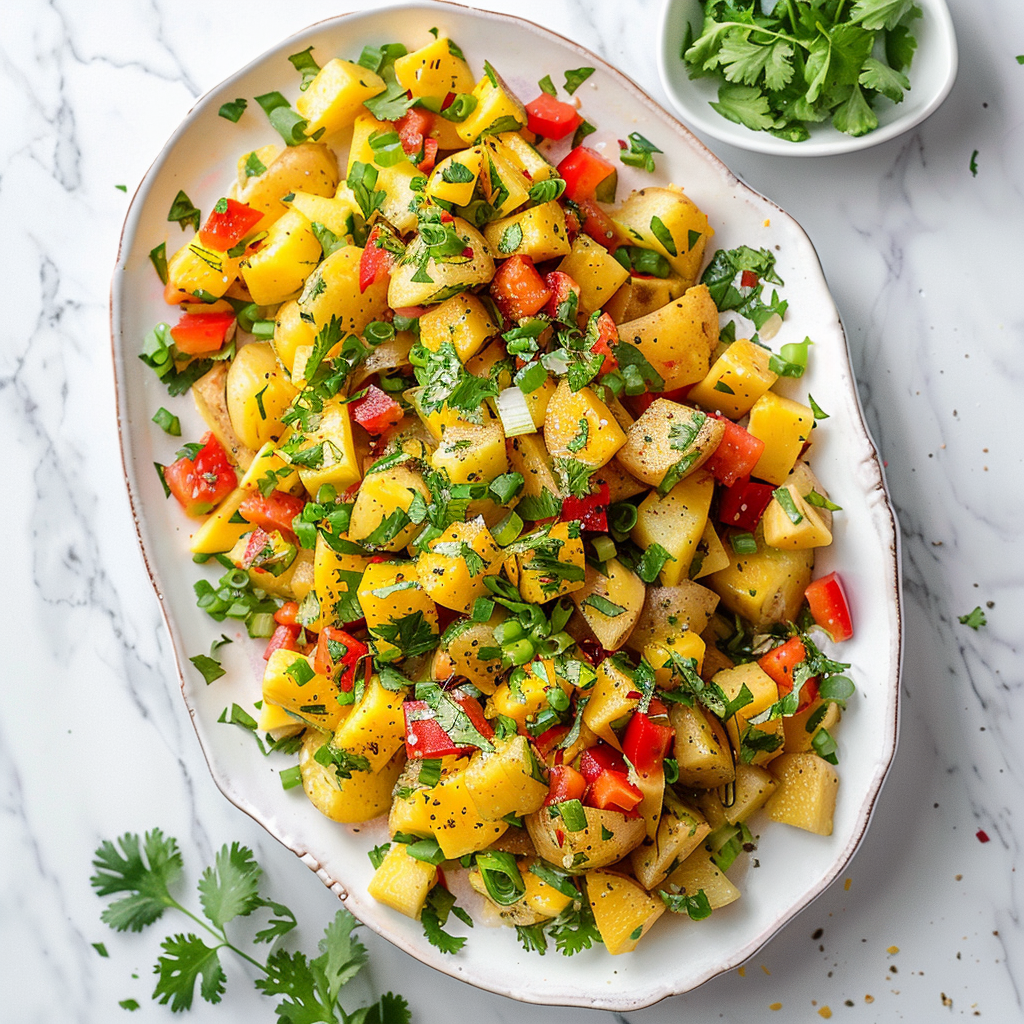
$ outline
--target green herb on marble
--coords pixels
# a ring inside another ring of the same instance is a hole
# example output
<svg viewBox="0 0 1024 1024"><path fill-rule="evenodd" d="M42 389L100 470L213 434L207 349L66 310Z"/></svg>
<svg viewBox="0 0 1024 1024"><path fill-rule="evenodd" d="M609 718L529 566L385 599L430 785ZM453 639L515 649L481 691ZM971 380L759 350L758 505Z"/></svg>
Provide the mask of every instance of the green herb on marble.
<svg viewBox="0 0 1024 1024"><path fill-rule="evenodd" d="M1016 56L1016 60L1018 64L1024 65L1024 54L1021 54Z"/></svg>
<svg viewBox="0 0 1024 1024"><path fill-rule="evenodd" d="M355 977L369 959L366 948L353 933L359 923L347 909L339 909L318 944L319 955L314 958L276 948L263 961L230 941L226 925L238 918L269 911L267 924L255 932L253 943L271 945L297 927L296 917L289 908L260 894L262 871L251 850L237 843L222 846L213 863L201 875L197 887L202 916L190 910L170 894L181 873L184 861L175 839L154 828L143 837L129 832L113 842L106 840L95 851L90 882L99 897L118 896L102 910L101 919L115 930L139 932L162 917L166 910L176 910L196 924L206 935L179 932L164 939L154 971L158 978L151 998L179 1013L192 1007L197 985L202 998L211 1003L221 1002L228 982L221 960L222 950L230 950L262 973L253 983L266 996L282 996L275 1009L280 1022L409 1024L410 1016L406 1000L389 992L370 1006L348 1014L339 1003L345 985ZM118 1004L133 1010L133 999Z"/></svg>
<svg viewBox="0 0 1024 1024"><path fill-rule="evenodd" d="M140 1009L140 1004L134 998L128 998L118 1002L119 1007L128 1011L134 1011Z"/></svg>
<svg viewBox="0 0 1024 1024"><path fill-rule="evenodd" d="M976 631L982 627L987 625L987 619L980 606L974 608L971 612L958 617L958 621Z"/></svg>
<svg viewBox="0 0 1024 1024"><path fill-rule="evenodd" d="M978 171L977 159L979 152L976 148L972 153L969 164L969 169L973 177L977 177Z"/></svg>
<svg viewBox="0 0 1024 1024"><path fill-rule="evenodd" d="M116 184L115 187L116 189L125 193L127 192L127 186L123 184Z"/></svg>
<svg viewBox="0 0 1024 1024"><path fill-rule="evenodd" d="M92 946L101 957L108 958L109 954L103 942L99 942L97 943L91 943Z"/></svg>

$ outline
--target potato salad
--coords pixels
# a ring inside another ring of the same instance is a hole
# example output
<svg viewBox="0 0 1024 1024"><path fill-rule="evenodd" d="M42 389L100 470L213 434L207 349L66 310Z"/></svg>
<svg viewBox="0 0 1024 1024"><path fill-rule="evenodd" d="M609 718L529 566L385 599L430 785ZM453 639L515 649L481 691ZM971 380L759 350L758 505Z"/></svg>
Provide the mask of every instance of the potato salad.
<svg viewBox="0 0 1024 1024"><path fill-rule="evenodd" d="M832 544L835 505L810 466L828 414L800 387L811 339L768 346L786 333L784 286L768 249L714 249L714 211L697 208L680 184L657 184L659 145L637 133L599 151L576 91L595 69L553 69L526 105L488 60L477 75L456 42L435 31L411 50L392 42L356 54L296 53L294 99L277 92L222 105L225 133L243 117L265 123L268 142L224 169L223 194L205 216L181 190L167 215L187 233L177 252L160 243L150 254L173 315L145 338L142 356L177 402L191 397L207 429L157 471L191 523L191 555L207 567L195 586L198 605L217 621L236 621L264 646L262 691L225 718L299 761L280 775L328 818L348 825L385 817L390 840L371 850L373 897L421 923L431 944L455 954L467 939L445 930L473 920L452 892L458 872L479 895L473 912L512 927L526 950L631 952L666 912L692 926L740 897L738 870L769 821L830 835L839 781L834 728L855 686L823 648L853 636L850 612L838 573L814 577L815 550ZM213 651L190 659L209 682L224 673ZM182 418L161 407L153 422L178 437ZM618 196L621 167L646 186Z"/></svg>

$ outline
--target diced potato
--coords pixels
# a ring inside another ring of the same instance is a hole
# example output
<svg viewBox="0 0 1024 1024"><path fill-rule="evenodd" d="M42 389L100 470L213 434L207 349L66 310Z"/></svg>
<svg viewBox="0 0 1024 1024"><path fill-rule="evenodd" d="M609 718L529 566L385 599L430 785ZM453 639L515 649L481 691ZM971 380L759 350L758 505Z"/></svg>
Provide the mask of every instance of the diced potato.
<svg viewBox="0 0 1024 1024"><path fill-rule="evenodd" d="M807 708L795 715L782 718L785 739L784 748L785 753L804 752L813 750L813 738L822 728L830 732L839 722L841 715L839 705L829 702L825 712L811 731L807 731L807 725L819 712L822 704L822 700L813 700Z"/></svg>
<svg viewBox="0 0 1024 1024"><path fill-rule="evenodd" d="M238 274L240 259L231 257L227 253L206 247L196 237L174 253L167 262L168 288L175 288L185 296L192 296L205 292L217 298L225 294L235 280Z"/></svg>
<svg viewBox="0 0 1024 1024"><path fill-rule="evenodd" d="M779 786L765 805L768 816L773 820L786 823L820 835L831 835L839 778L833 766L813 752L783 753L772 762L771 771Z"/></svg>
<svg viewBox="0 0 1024 1024"><path fill-rule="evenodd" d="M730 563L729 556L710 518L706 523L690 568L691 578L695 580L700 579L727 567Z"/></svg>
<svg viewBox="0 0 1024 1024"><path fill-rule="evenodd" d="M402 705L408 692L405 688L395 691L384 688L377 676L373 676L365 689L363 696L337 728L334 737L335 745L355 755L365 757L369 763L371 772L379 772L404 745L405 725Z"/></svg>
<svg viewBox="0 0 1024 1024"><path fill-rule="evenodd" d="M777 788L777 784L769 771L756 765L740 763L736 767L735 789L732 803L724 808L725 819L731 824L745 821L762 806Z"/></svg>
<svg viewBox="0 0 1024 1024"><path fill-rule="evenodd" d="M295 110L308 121L305 131L309 137L321 132L332 134L352 124L364 101L384 91L387 85L377 74L358 64L336 58L327 62L295 101Z"/></svg>
<svg viewBox="0 0 1024 1024"><path fill-rule="evenodd" d="M524 106L496 72L491 72L480 79L471 93L477 100L477 105L467 118L456 126L460 138L467 144L473 144L490 129L499 122L511 118L521 127L526 126L527 120Z"/></svg>
<svg viewBox="0 0 1024 1024"><path fill-rule="evenodd" d="M540 497L546 493L557 496L560 492L559 486L555 478L550 457L543 439L537 434L525 434L509 439L508 454L511 468L524 477L523 496Z"/></svg>
<svg viewBox="0 0 1024 1024"><path fill-rule="evenodd" d="M548 785L542 768L537 761L526 736L516 736L504 741L495 741L495 751L491 753L476 752L466 770L466 789L478 813L484 820L497 821L511 814L522 815L532 813L541 807L548 793Z"/></svg>
<svg viewBox="0 0 1024 1024"><path fill-rule="evenodd" d="M643 841L646 831L643 818L629 817L617 811L583 807L587 827L577 831L570 831L558 813L556 804L539 809L526 817L526 826L539 856L571 873L578 874L593 868L603 867L614 863L626 856Z"/></svg>
<svg viewBox="0 0 1024 1024"><path fill-rule="evenodd" d="M660 820L655 838L648 838L630 854L634 874L645 889L652 890L663 880L674 866L685 859L698 848L710 831L710 827L701 814L668 791L665 802L665 811Z"/></svg>
<svg viewBox="0 0 1024 1024"><path fill-rule="evenodd" d="M346 710L337 702L338 689L335 683L314 671L307 657L298 652L280 649L272 653L266 664L262 686L262 697L265 702L282 707L296 718L320 730L334 731Z"/></svg>
<svg viewBox="0 0 1024 1024"><path fill-rule="evenodd" d="M587 874L587 894L599 932L609 954L616 955L633 951L640 940L667 909L662 899L652 897L632 879L616 873L595 870Z"/></svg>
<svg viewBox="0 0 1024 1024"><path fill-rule="evenodd" d="M284 301L299 291L316 266L321 254L321 247L312 230L309 221L297 211L288 211L271 225L261 247L244 258L240 264L241 275L255 303L259 305L271 305Z"/></svg>
<svg viewBox="0 0 1024 1024"><path fill-rule="evenodd" d="M441 645L434 655L431 671L432 678L439 681L446 681L457 675L465 677L486 694L495 693L496 679L504 671L501 656L481 657L482 649L500 650L494 638L494 629L507 617L504 609L497 605L488 622L478 623L467 619L451 625L443 633Z"/></svg>
<svg viewBox="0 0 1024 1024"><path fill-rule="evenodd" d="M314 330L319 333L335 316L339 320L342 336L349 333L360 334L369 322L382 316L387 308L387 278L371 284L362 292L359 286L359 267L363 250L354 246L347 246L336 250L321 263L309 278L299 299L300 310L308 323L311 317Z"/></svg>
<svg viewBox="0 0 1024 1024"><path fill-rule="evenodd" d="M393 658L397 652L395 645L379 636L390 627L395 627L403 620L418 616L434 635L439 631L436 606L419 584L414 565L407 563L371 563L366 567L357 594L368 627L378 638L374 642L378 658Z"/></svg>
<svg viewBox="0 0 1024 1024"><path fill-rule="evenodd" d="M431 174L425 190L427 195L434 199L460 206L467 206L471 201L484 165L484 150L478 146L470 149L462 150L447 157L438 163Z"/></svg>
<svg viewBox="0 0 1024 1024"><path fill-rule="evenodd" d="M267 732L275 741L299 734L306 728L305 723L297 720L283 708L269 703L263 702L259 712L257 726L260 731Z"/></svg>
<svg viewBox="0 0 1024 1024"><path fill-rule="evenodd" d="M221 503L194 533L190 541L190 551L195 554L214 554L229 551L243 535L251 531L252 524L244 521L240 523L232 522L248 492L239 486L228 494Z"/></svg>
<svg viewBox="0 0 1024 1024"><path fill-rule="evenodd" d="M468 522L451 523L439 537L429 542L429 550L421 553L417 561L417 569L421 586L437 604L468 615L477 599L489 593L485 581L487 577L501 573L503 554L480 517Z"/></svg>
<svg viewBox="0 0 1024 1024"><path fill-rule="evenodd" d="M688 400L712 411L719 411L734 420L746 415L757 400L774 385L778 377L769 367L772 352L745 339L740 339L731 344L713 365L704 379L696 384L687 395Z"/></svg>
<svg viewBox="0 0 1024 1024"><path fill-rule="evenodd" d="M276 576L267 570L253 565L248 571L253 586L263 590L272 596L301 602L312 589L314 576L313 567L313 552L304 549L300 549L291 565L282 573ZM227 556L239 567L247 544L247 538L243 537Z"/></svg>
<svg viewBox="0 0 1024 1024"><path fill-rule="evenodd" d="M630 275L628 271L602 246L581 232L572 243L571 252L563 258L558 267L559 271L568 274L580 287L578 310L586 315L605 306Z"/></svg>
<svg viewBox="0 0 1024 1024"><path fill-rule="evenodd" d="M752 473L756 477L779 486L785 482L811 433L815 416L810 408L770 391L760 397L751 408L748 427L749 433L765 442L765 448Z"/></svg>
<svg viewBox="0 0 1024 1024"><path fill-rule="evenodd" d="M592 490L598 488L603 484L607 484L609 488L609 504L613 504L647 492L648 488L645 484L635 479L614 456L609 462L595 472L591 478L592 484Z"/></svg>
<svg viewBox="0 0 1024 1024"><path fill-rule="evenodd" d="M549 453L555 458L571 458L593 467L604 466L623 445L627 437L608 408L588 386L573 392L567 380L563 379L549 401L546 413L544 439Z"/></svg>
<svg viewBox="0 0 1024 1024"><path fill-rule="evenodd" d="M667 278L659 278L642 276L638 277L630 275L625 282L604 305L604 310L610 314L617 323L622 324L642 318L681 296L686 289L686 284L680 276L672 272Z"/></svg>
<svg viewBox="0 0 1024 1024"><path fill-rule="evenodd" d="M503 132L491 137L500 143L519 169L525 172L533 183L559 177L556 167L550 162L518 132Z"/></svg>
<svg viewBox="0 0 1024 1024"><path fill-rule="evenodd" d="M256 453L241 441L233 427L227 406L226 383L229 367L226 360L218 360L191 388L192 397L197 410L227 454L230 460L245 470L250 466Z"/></svg>
<svg viewBox="0 0 1024 1024"><path fill-rule="evenodd" d="M679 673L676 667L676 659L693 660L696 664L695 671L700 674L706 649L705 641L695 633L687 631L677 638L672 636L665 641L654 641L647 644L641 653L654 670L657 684L661 689L672 690L679 686Z"/></svg>
<svg viewBox="0 0 1024 1024"><path fill-rule="evenodd" d="M650 187L632 193L615 215L613 219L626 236L643 246L661 253L689 287L696 283L699 275L706 245L714 233L704 213L677 188Z"/></svg>
<svg viewBox="0 0 1024 1024"><path fill-rule="evenodd" d="M733 780L735 776L733 757L725 731L718 719L709 712L705 713L701 708L674 703L669 712L670 720L676 731L674 746L674 755L678 762L680 783L691 788L713 788Z"/></svg>
<svg viewBox="0 0 1024 1024"><path fill-rule="evenodd" d="M667 893L695 896L703 889L712 910L716 910L733 902L741 896L740 891L711 860L710 853L704 849L698 848L678 867L669 876L668 880L662 887Z"/></svg>
<svg viewBox="0 0 1024 1024"><path fill-rule="evenodd" d="M316 223L329 230L340 240L347 238L351 243L356 214L360 212L357 204L347 196L332 198L304 192L295 192L290 204L292 209L302 214L311 224Z"/></svg>
<svg viewBox="0 0 1024 1024"><path fill-rule="evenodd" d="M660 579L665 586L673 586L688 577L690 567L706 530L711 502L714 494L714 478L708 473L702 470L687 477L677 484L662 498L653 490L638 507L637 523L631 532L632 539L644 550L656 542L672 556L664 564L660 572Z"/></svg>
<svg viewBox="0 0 1024 1024"><path fill-rule="evenodd" d="M491 206L498 217L504 217L528 201L531 182L517 166L512 154L499 142L489 136L484 145L484 161L481 182L485 199Z"/></svg>
<svg viewBox="0 0 1024 1024"><path fill-rule="evenodd" d="M636 683L631 675L612 659L604 659L597 668L597 677L590 691L590 698L583 712L583 722L599 737L621 751L621 744L612 726L635 711L640 701Z"/></svg>
<svg viewBox="0 0 1024 1024"><path fill-rule="evenodd" d="M413 919L418 919L427 897L437 880L437 867L429 863L409 856L405 845L394 841L367 886L367 893L376 900Z"/></svg>
<svg viewBox="0 0 1024 1024"><path fill-rule="evenodd" d="M621 647L638 620L642 610L646 591L643 581L616 559L611 559L605 564L606 574L601 574L591 566L586 566L586 579L583 587L571 594L571 599L605 650L614 651Z"/></svg>
<svg viewBox="0 0 1024 1024"><path fill-rule="evenodd" d="M529 870L530 865L536 862L536 857L519 863L527 890L522 900L528 907L545 918L555 918L573 902L571 897L544 882L535 874Z"/></svg>
<svg viewBox="0 0 1024 1024"><path fill-rule="evenodd" d="M298 349L311 347L316 339L316 332L309 323L302 319L300 308L297 301L292 300L284 303L278 311L275 321L274 335L272 343L278 358L288 371L295 377L295 358Z"/></svg>
<svg viewBox="0 0 1024 1024"><path fill-rule="evenodd" d="M758 550L750 555L734 552L731 545L725 545L725 552L729 559L729 566L705 577L705 583L719 595L725 608L748 619L756 628L775 622L795 621L799 613L814 563L814 549L786 551L766 546L760 530L754 534Z"/></svg>
<svg viewBox="0 0 1024 1024"><path fill-rule="evenodd" d="M719 602L715 593L700 585L687 580L680 580L678 584L670 587L648 587L643 613L629 638L629 647L640 652L650 642L668 643L690 631L698 634L702 633Z"/></svg>
<svg viewBox="0 0 1024 1024"><path fill-rule="evenodd" d="M791 516L776 497L770 502L762 518L762 523L765 542L771 547L792 550L829 546L832 541L832 535L816 508L810 505L794 485L786 485L778 490L788 493L795 516Z"/></svg>
<svg viewBox="0 0 1024 1024"><path fill-rule="evenodd" d="M468 93L474 89L473 74L464 60L451 50L451 42L447 37L440 35L426 46L398 58L394 64L395 76L402 88L416 97L426 96L443 98L449 93Z"/></svg>
<svg viewBox="0 0 1024 1024"><path fill-rule="evenodd" d="M343 626L354 620L351 614L339 614L341 609L352 604L364 570L369 561L368 556L357 554L346 554L334 552L322 535L318 533L314 555L314 588L320 604L320 619L317 624L318 630L329 625Z"/></svg>
<svg viewBox="0 0 1024 1024"><path fill-rule="evenodd" d="M304 790L315 807L333 821L350 824L368 821L386 813L390 803L392 790L401 772L404 761L403 755L396 755L378 772L353 771L348 779L340 778L334 768L324 767L314 759L316 752L329 739L316 730L308 730L299 753L299 766Z"/></svg>
<svg viewBox="0 0 1024 1024"><path fill-rule="evenodd" d="M750 726L749 721L769 708L779 700L778 686L755 661L719 671L713 681L720 686L730 701L736 700L745 685L753 700L738 710L725 722L728 735L737 758L751 764L766 764L782 752L783 737L782 718L776 718L755 726ZM750 756L741 753L748 728L756 730L756 734L771 738L765 741L767 748L776 743L773 749L758 749Z"/></svg>
<svg viewBox="0 0 1024 1024"><path fill-rule="evenodd" d="M461 362L465 364L484 347L486 341L500 332L500 327L493 319L478 297L472 294L462 293L451 298L425 313L419 318L420 341L429 351L438 352L445 340L452 344Z"/></svg>
<svg viewBox="0 0 1024 1024"><path fill-rule="evenodd" d="M238 162L238 182L235 198L264 214L253 230L266 230L289 210L281 200L283 196L300 192L318 196L333 197L338 187L339 175L336 157L332 149L323 144L310 142L295 146L284 147L270 146L243 155Z"/></svg>
<svg viewBox="0 0 1024 1024"><path fill-rule="evenodd" d="M506 821L487 821L479 815L469 793L467 770L463 768L443 778L439 784L425 791L421 798L425 803L428 811L431 831L447 859L454 859L485 848L501 836L509 827Z"/></svg>
<svg viewBox="0 0 1024 1024"><path fill-rule="evenodd" d="M479 868L475 866L469 870L467 877L470 885L484 900L485 922L489 924L498 921L509 926L519 927L533 925L545 919L544 915L534 910L522 898L508 905L500 904L492 898L487 889L486 883ZM523 877L524 886L528 883Z"/></svg>
<svg viewBox="0 0 1024 1024"><path fill-rule="evenodd" d="M540 386L525 395L525 400L535 427L539 429L543 427L546 419L547 409L553 396L558 388L554 379L549 375Z"/></svg>
<svg viewBox="0 0 1024 1024"><path fill-rule="evenodd" d="M487 242L477 229L461 218L454 218L453 228L472 255L447 258L443 261L432 258L427 259L425 269L429 282L413 281L427 252L426 245L418 234L390 275L387 298L388 305L395 309L411 306L437 304L457 293L490 281L494 274L494 260Z"/></svg>
<svg viewBox="0 0 1024 1024"><path fill-rule="evenodd" d="M583 545L577 523L566 522L555 524L518 542L531 541L530 549L516 556L520 575L519 588L523 601L540 604L582 588L585 581L585 562Z"/></svg>
<svg viewBox="0 0 1024 1024"><path fill-rule="evenodd" d="M809 465L799 458L786 480L786 486L793 486L801 496L806 498L812 490L817 492L820 496L827 499L829 496L828 492ZM816 511L826 529L831 533L833 526L833 516L832 511L824 507L816 507Z"/></svg>
<svg viewBox="0 0 1024 1024"><path fill-rule="evenodd" d="M301 440L301 446L294 454L320 452L310 465L299 464L299 477L310 496L315 496L321 486L328 483L334 486L339 493L343 493L350 485L359 481L361 475L357 459L348 407L335 398L324 404L318 427L312 434L294 435ZM309 460L311 456L303 455L303 460Z"/></svg>
<svg viewBox="0 0 1024 1024"><path fill-rule="evenodd" d="M632 475L656 487L660 487L669 475L672 482L684 479L703 465L721 443L725 428L721 421L691 407L665 399L656 399L629 428L618 455L619 460ZM690 566L688 561L681 569L685 571Z"/></svg>
<svg viewBox="0 0 1024 1024"><path fill-rule="evenodd" d="M251 342L239 348L228 371L226 382L227 406L232 426L239 439L250 449L259 449L267 442L280 440L284 429L280 419L298 392L280 368L271 345L266 342Z"/></svg>
<svg viewBox="0 0 1024 1024"><path fill-rule="evenodd" d="M493 252L503 258L519 255L531 257L535 262L567 255L571 249L568 236L563 208L557 201L550 201L485 225L484 235Z"/></svg>
<svg viewBox="0 0 1024 1024"><path fill-rule="evenodd" d="M395 552L407 546L421 530L420 526L411 522L407 514L417 493L429 502L431 493L419 473L400 464L366 476L361 485L352 509L348 534L350 539L357 542L367 540L388 520L397 525L385 528L385 537L373 541L373 547Z"/></svg>
<svg viewBox="0 0 1024 1024"><path fill-rule="evenodd" d="M485 713L490 717L501 715L512 719L524 729L540 710L549 706L548 694L559 688L567 695L571 689L570 684L556 673L553 662L549 659L534 661L525 666L525 676L513 687L507 679L498 686L488 702Z"/></svg>
<svg viewBox="0 0 1024 1024"><path fill-rule="evenodd" d="M375 188L384 192L385 197L378 210L371 217L371 221L375 221L379 216L403 235L416 230L418 222L412 205L417 195L411 186L415 179L423 175L408 159L387 167L377 168L378 177Z"/></svg>
<svg viewBox="0 0 1024 1024"><path fill-rule="evenodd" d="M637 345L649 363L663 377L665 390L672 390L702 380L708 373L711 353L718 343L718 310L705 285L693 286L679 298L637 319L619 324L619 338Z"/></svg>
<svg viewBox="0 0 1024 1024"><path fill-rule="evenodd" d="M491 421L483 424L458 424L450 426L444 432L436 449L430 456L430 463L435 470L446 472L451 483L475 483L491 481L508 470L504 432L499 421Z"/></svg>

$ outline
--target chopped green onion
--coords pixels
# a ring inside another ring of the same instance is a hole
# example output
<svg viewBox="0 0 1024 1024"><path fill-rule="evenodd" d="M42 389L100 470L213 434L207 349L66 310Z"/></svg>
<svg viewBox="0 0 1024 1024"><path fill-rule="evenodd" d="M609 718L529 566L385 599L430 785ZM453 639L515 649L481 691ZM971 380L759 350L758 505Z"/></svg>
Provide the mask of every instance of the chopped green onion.
<svg viewBox="0 0 1024 1024"><path fill-rule="evenodd" d="M510 511L491 531L493 538L499 546L504 547L514 542L521 534L524 526L522 518L514 511Z"/></svg>
<svg viewBox="0 0 1024 1024"><path fill-rule="evenodd" d="M522 626L517 620L510 618L498 625L494 630L494 640L501 645L510 644L518 640L524 636L525 632Z"/></svg>
<svg viewBox="0 0 1024 1024"><path fill-rule="evenodd" d="M513 386L503 390L498 394L496 402L498 414L501 420L506 438L531 433L535 433L537 429L525 396L519 386Z"/></svg>
<svg viewBox="0 0 1024 1024"><path fill-rule="evenodd" d="M279 775L283 790L288 790L300 786L302 783L301 771L297 764L281 771Z"/></svg>
<svg viewBox="0 0 1024 1024"><path fill-rule="evenodd" d="M593 539L592 543L593 547L594 553L598 561L605 562L615 557L617 552L614 541L608 536L602 535Z"/></svg>
<svg viewBox="0 0 1024 1024"><path fill-rule="evenodd" d="M525 895L526 887L514 856L510 853L499 851L491 851L477 854L475 860L488 894L492 900L500 906L510 906L518 901Z"/></svg>
<svg viewBox="0 0 1024 1024"><path fill-rule="evenodd" d="M268 638L275 632L276 624L272 613L254 613L246 624L250 638Z"/></svg>
<svg viewBox="0 0 1024 1024"><path fill-rule="evenodd" d="M536 649L534 643L526 637L509 644L503 644L502 647L503 654L515 665L519 666L527 663L532 660L536 653Z"/></svg>
<svg viewBox="0 0 1024 1024"><path fill-rule="evenodd" d="M756 540L752 534L748 532L735 532L730 538L730 542L733 549L737 554L755 554L757 551L757 544Z"/></svg>
<svg viewBox="0 0 1024 1024"><path fill-rule="evenodd" d="M618 502L609 507L609 526L613 532L621 534L628 534L637 523L638 515L636 506L627 502Z"/></svg>

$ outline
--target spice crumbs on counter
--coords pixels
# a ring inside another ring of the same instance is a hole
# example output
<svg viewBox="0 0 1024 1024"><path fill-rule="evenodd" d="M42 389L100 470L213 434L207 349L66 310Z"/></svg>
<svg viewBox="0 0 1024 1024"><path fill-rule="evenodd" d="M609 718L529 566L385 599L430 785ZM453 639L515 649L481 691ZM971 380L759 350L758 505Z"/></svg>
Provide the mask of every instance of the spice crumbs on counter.
<svg viewBox="0 0 1024 1024"><path fill-rule="evenodd" d="M864 998L866 1004L870 1004L874 1002L874 998L871 994L866 994Z"/></svg>
<svg viewBox="0 0 1024 1024"><path fill-rule="evenodd" d="M899 947L894 945L887 948L887 953L891 955L897 954L899 951Z"/></svg>
<svg viewBox="0 0 1024 1024"><path fill-rule="evenodd" d="M960 881L964 878L962 874L958 874L954 876L956 881Z"/></svg>
<svg viewBox="0 0 1024 1024"><path fill-rule="evenodd" d="M822 937L824 932L822 928L817 928L812 934L812 940L818 940Z"/></svg>
<svg viewBox="0 0 1024 1024"><path fill-rule="evenodd" d="M832 1016L832 1012L830 1008L826 1005L821 1007L818 1011L818 1015L825 1019L830 1019Z"/></svg>
<svg viewBox="0 0 1024 1024"><path fill-rule="evenodd" d="M844 891L850 891L852 884L852 878L847 878L844 882Z"/></svg>
<svg viewBox="0 0 1024 1024"><path fill-rule="evenodd" d="M943 992L940 993L942 1005L945 1007L952 1008L953 1004L953 1000Z"/></svg>
<svg viewBox="0 0 1024 1024"><path fill-rule="evenodd" d="M744 966L740 966L737 970L737 974L741 977L746 977L746 971Z"/></svg>
<svg viewBox="0 0 1024 1024"><path fill-rule="evenodd" d="M769 1005L769 1009L772 1011L777 1011L782 1009L783 1004L780 1002L776 1002Z"/></svg>
<svg viewBox="0 0 1024 1024"><path fill-rule="evenodd" d="M770 976L771 972L767 966L762 964L761 967L762 970L765 974Z"/></svg>

